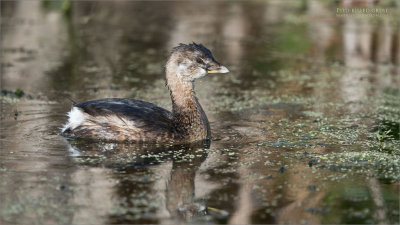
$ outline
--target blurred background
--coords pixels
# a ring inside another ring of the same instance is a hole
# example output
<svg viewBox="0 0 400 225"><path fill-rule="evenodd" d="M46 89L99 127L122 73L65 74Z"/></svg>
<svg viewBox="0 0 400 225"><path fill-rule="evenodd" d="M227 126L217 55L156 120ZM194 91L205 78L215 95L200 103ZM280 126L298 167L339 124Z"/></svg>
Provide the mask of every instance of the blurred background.
<svg viewBox="0 0 400 225"><path fill-rule="evenodd" d="M399 223L400 144L399 139L400 102L400 2L379 0L318 1L314 0L282 1L1 1L1 99L0 222L4 224L24 223L45 224L178 223L230 223L234 224L269 223L335 224L366 223L380 224ZM81 144L67 141L58 134L72 103L67 98L80 102L92 99L111 97L137 98L170 109L171 103L164 77L164 65L171 49L178 43L201 43L210 49L218 61L229 68L230 74L209 76L196 82L196 93L211 123L213 141L207 146L151 147L111 144ZM355 9L376 9L373 13L360 12Z"/></svg>

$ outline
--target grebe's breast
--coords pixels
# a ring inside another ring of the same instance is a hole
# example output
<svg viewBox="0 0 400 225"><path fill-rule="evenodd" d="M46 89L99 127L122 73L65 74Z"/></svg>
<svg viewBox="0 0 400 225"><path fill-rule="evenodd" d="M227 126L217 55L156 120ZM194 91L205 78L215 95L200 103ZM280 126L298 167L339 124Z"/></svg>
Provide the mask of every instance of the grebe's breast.
<svg viewBox="0 0 400 225"><path fill-rule="evenodd" d="M173 121L172 113L167 110L150 103L134 99L110 98L89 101L74 105L73 109L68 113L69 120L62 130L62 134L66 136L93 139L99 139L111 141L169 141L177 138Z"/></svg>

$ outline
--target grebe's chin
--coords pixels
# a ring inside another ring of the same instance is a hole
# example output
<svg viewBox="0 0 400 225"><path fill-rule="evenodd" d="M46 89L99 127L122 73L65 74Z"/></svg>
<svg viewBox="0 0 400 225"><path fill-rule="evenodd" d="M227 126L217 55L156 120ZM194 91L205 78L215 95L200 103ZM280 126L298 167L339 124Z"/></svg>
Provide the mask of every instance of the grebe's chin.
<svg viewBox="0 0 400 225"><path fill-rule="evenodd" d="M226 73L230 71L216 61L209 50L200 44L193 43L191 44L181 44L174 48L166 64L166 82L170 92L172 103L172 112L150 103L134 99L112 98L93 100L73 105L72 109L68 114L70 120L64 125L61 135L69 137L91 139L96 139L108 141L156 142L191 142L208 139L210 138L210 130L208 120L194 92L194 81L199 78L203 77L210 73Z"/></svg>

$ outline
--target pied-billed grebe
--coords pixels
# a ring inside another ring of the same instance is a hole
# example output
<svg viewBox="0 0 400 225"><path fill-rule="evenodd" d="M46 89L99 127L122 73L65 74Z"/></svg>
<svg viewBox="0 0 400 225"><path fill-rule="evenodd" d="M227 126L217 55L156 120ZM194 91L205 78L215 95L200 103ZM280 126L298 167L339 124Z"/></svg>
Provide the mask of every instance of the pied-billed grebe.
<svg viewBox="0 0 400 225"><path fill-rule="evenodd" d="M68 114L69 120L62 130L62 136L90 139L97 139L109 141L157 142L169 142L173 141L182 142L192 142L210 138L210 130L208 121L205 113L195 95L194 88L194 81L199 78L203 77L208 73L227 73L229 70L216 61L209 50L201 44L192 43L192 44L181 44L173 49L171 54L166 64L166 82L169 89L172 102L172 112L157 106L151 103L133 99L111 98L94 100L76 104Z"/></svg>

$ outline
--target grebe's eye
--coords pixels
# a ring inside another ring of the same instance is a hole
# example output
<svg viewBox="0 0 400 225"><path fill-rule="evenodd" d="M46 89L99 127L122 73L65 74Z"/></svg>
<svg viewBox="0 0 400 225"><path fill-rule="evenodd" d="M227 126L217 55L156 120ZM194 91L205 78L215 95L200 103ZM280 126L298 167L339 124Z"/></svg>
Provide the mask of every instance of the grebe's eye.
<svg viewBox="0 0 400 225"><path fill-rule="evenodd" d="M203 64L207 64L204 58L203 57L199 57L197 60L198 63Z"/></svg>

